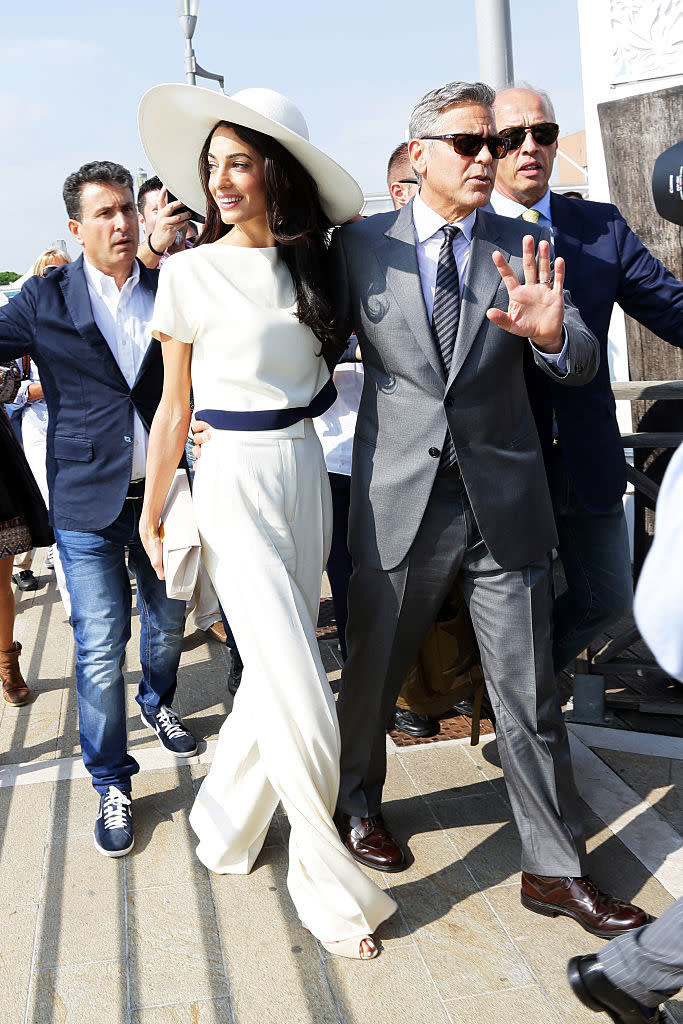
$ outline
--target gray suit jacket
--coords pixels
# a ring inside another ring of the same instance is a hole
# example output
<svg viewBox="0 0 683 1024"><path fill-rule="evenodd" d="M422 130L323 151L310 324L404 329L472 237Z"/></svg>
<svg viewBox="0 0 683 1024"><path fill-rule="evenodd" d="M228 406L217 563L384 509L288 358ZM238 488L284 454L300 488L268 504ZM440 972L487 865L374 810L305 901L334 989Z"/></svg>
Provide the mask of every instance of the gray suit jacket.
<svg viewBox="0 0 683 1024"><path fill-rule="evenodd" d="M385 569L395 568L408 552L423 517L438 468L438 454L450 426L465 487L482 536L492 556L506 569L519 568L544 556L557 543L554 521L537 432L528 400L523 371L523 352L530 343L495 326L484 315L491 306L507 310L507 291L492 260L493 250L500 249L522 281L522 235L549 238L546 230L479 210L475 224L467 274L463 284L460 323L449 377L446 382L423 298L418 268L411 203L397 212L377 215L337 230L331 244L332 266L338 290L336 306L347 327L356 330L363 355L365 379L357 423L353 455L349 543L354 562ZM540 355L535 359L543 371L567 384L579 385L593 378L599 362L599 346L565 293L569 345L568 376L561 378Z"/></svg>

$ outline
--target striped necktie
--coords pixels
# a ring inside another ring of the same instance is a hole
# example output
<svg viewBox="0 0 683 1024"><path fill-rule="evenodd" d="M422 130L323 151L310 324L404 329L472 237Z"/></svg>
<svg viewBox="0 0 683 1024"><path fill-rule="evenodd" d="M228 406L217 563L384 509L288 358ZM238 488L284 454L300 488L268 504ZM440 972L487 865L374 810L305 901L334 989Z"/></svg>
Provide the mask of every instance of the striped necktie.
<svg viewBox="0 0 683 1024"><path fill-rule="evenodd" d="M449 375L458 327L460 312L460 289L457 265L453 251L453 240L460 229L456 226L447 224L442 227L445 236L439 252L432 322L432 326L439 350L446 379ZM440 458L440 468L449 468L456 464L457 458L449 430L447 430Z"/></svg>
<svg viewBox="0 0 683 1024"><path fill-rule="evenodd" d="M447 379L450 370L460 315L460 290L457 266L453 250L453 241L460 228L447 223L442 229L445 237L439 252L433 311L432 325L439 348L442 364Z"/></svg>
<svg viewBox="0 0 683 1024"><path fill-rule="evenodd" d="M536 209L526 209L521 215L521 219L531 223L538 224L541 216L540 212Z"/></svg>

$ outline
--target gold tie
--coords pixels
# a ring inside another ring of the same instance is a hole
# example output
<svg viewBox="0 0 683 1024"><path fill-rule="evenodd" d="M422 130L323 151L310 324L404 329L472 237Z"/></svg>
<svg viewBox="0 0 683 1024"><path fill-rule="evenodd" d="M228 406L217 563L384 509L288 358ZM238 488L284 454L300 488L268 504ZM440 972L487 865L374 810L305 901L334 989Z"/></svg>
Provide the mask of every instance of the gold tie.
<svg viewBox="0 0 683 1024"><path fill-rule="evenodd" d="M521 219L531 223L538 224L540 219L540 214L538 210L534 209L526 209L521 215Z"/></svg>

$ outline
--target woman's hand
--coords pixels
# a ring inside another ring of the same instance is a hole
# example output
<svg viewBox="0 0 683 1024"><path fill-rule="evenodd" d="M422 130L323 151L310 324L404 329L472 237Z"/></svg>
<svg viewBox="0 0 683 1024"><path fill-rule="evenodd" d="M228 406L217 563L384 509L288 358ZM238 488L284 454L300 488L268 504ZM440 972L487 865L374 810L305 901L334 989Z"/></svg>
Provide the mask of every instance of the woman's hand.
<svg viewBox="0 0 683 1024"><path fill-rule="evenodd" d="M159 526L155 529L150 525L148 521L141 519L139 528L140 538L152 566L160 580L164 580L163 558L162 541Z"/></svg>

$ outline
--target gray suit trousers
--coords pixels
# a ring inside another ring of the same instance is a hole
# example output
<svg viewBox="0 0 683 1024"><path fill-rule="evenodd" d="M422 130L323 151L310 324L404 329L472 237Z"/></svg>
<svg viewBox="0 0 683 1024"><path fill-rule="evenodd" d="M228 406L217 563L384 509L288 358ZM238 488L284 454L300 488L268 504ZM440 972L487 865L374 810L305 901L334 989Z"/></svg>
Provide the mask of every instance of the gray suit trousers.
<svg viewBox="0 0 683 1024"><path fill-rule="evenodd" d="M609 980L617 987L645 1006L655 1006L674 994L683 987L683 898L679 898L660 918L651 924L613 939L599 952L598 957Z"/></svg>
<svg viewBox="0 0 683 1024"><path fill-rule="evenodd" d="M386 770L385 729L405 676L456 577L468 603L481 654L489 696L496 715L498 745L510 800L523 845L522 869L537 874L579 876L584 849L582 818L573 778L568 742L559 704L551 656L552 603L549 558L514 571L502 569L490 555L481 537L461 478L452 474L437 477L421 524L406 558L392 571L355 564L349 590L348 657L344 667L338 710L342 741L339 810L362 817L379 813Z"/></svg>

